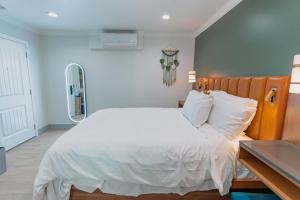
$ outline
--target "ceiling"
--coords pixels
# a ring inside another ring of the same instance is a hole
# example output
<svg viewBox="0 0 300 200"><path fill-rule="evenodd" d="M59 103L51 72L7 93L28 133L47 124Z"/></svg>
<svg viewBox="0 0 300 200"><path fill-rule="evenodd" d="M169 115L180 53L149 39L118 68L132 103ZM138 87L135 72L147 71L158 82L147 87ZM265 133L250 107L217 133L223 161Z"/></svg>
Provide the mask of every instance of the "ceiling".
<svg viewBox="0 0 300 200"><path fill-rule="evenodd" d="M6 7L6 10L0 10L0 16L14 20L20 23L25 24L34 29L42 32L53 31L89 31L105 29L133 29L159 33L193 34L200 28L208 25L206 24L221 13L224 9L228 11L228 7L235 1L235 5L231 6L229 10L236 5L237 0L0 0L0 5ZM45 14L48 11L56 12L59 16L58 18L51 18ZM161 18L163 14L168 14L172 17L166 22Z"/></svg>

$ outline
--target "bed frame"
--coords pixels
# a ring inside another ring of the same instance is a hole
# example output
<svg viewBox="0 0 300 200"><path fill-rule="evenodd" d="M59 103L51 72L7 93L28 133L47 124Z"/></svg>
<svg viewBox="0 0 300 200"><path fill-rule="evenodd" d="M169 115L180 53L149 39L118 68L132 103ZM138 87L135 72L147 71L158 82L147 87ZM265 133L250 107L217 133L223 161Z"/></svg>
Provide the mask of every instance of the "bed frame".
<svg viewBox="0 0 300 200"><path fill-rule="evenodd" d="M248 129L246 131L247 136L256 140L281 140L287 102L290 78L289 76L279 76L277 77L202 77L197 79L196 86L196 90L222 90L236 96L245 97L255 99L258 101L258 107L256 115ZM92 193L87 193L72 187L70 196L70 200L201 200L199 199L211 200L230 199L229 195L221 197L217 191L191 192L183 196L175 194L148 194L135 197L115 195L102 193L99 189ZM232 184L232 189L260 189L265 187L259 180L247 179L235 179Z"/></svg>

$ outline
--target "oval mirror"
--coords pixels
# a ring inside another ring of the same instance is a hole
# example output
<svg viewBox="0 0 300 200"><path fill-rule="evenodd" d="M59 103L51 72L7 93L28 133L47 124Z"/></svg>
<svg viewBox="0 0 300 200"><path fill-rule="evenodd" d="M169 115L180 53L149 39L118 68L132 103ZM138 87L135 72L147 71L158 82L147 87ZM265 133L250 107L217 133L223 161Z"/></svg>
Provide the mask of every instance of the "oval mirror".
<svg viewBox="0 0 300 200"><path fill-rule="evenodd" d="M85 77L84 70L82 66L76 63L71 63L66 67L65 71L66 83L67 101L68 111L68 115L71 121L78 123L86 118L86 105L85 84Z"/></svg>

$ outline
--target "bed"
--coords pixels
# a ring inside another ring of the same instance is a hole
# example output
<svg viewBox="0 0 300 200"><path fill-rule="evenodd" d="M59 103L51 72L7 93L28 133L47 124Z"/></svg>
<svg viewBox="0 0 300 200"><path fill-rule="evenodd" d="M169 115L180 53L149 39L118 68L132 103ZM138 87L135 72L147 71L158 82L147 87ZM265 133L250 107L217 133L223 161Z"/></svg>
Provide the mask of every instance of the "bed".
<svg viewBox="0 0 300 200"><path fill-rule="evenodd" d="M236 174L236 159L238 148L238 143L223 137L214 128L207 124L198 129L192 126L182 115L180 109L170 108L118 108L98 111L58 139L55 143L47 152L42 161L34 186L34 200L55 199L59 200L104 199L191 199L202 197L209 199L220 199L229 192L232 184L237 187L239 186ZM196 81L200 89L207 88L211 90L224 90L231 94L243 97L249 97L258 100L258 109L255 117L251 125L246 132L249 139L280 139L283 120L286 105L289 77L239 77L207 78L203 77ZM276 100L271 104L264 100L266 93L273 88L276 88Z"/></svg>

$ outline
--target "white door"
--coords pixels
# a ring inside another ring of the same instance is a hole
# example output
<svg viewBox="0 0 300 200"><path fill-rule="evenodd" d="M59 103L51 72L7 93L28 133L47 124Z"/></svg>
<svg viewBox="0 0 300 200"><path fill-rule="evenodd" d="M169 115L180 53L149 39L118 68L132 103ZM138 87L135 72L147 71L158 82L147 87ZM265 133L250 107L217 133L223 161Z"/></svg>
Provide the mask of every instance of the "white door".
<svg viewBox="0 0 300 200"><path fill-rule="evenodd" d="M32 102L28 68L26 45L22 43L0 37L0 146L4 146L6 150L8 150L33 137L36 135L33 114Z"/></svg>

